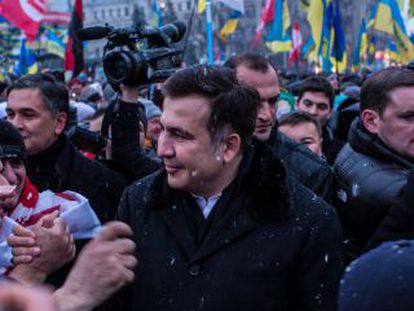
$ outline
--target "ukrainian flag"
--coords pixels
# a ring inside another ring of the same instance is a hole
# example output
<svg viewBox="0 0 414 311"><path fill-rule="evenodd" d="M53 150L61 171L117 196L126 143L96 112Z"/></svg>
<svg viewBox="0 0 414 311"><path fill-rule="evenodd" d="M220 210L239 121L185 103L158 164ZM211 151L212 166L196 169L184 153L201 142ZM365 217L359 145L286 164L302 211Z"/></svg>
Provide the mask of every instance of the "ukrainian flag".
<svg viewBox="0 0 414 311"><path fill-rule="evenodd" d="M319 54L322 37L322 32L324 20L324 13L327 7L326 0L311 0L309 6L307 18L311 28L311 36L307 44L305 44L306 50L305 54L309 55L314 48L317 52ZM321 15L322 12L322 17Z"/></svg>
<svg viewBox="0 0 414 311"><path fill-rule="evenodd" d="M57 55L63 59L65 54L66 45L62 40L56 33L51 30L47 30L46 33L47 42L46 47L46 51L51 54Z"/></svg>
<svg viewBox="0 0 414 311"><path fill-rule="evenodd" d="M358 39L355 48L353 56L353 60L352 69L354 72L358 71L361 60L361 58L365 55L367 47L367 32L365 19L362 19L362 20L358 36Z"/></svg>
<svg viewBox="0 0 414 311"><path fill-rule="evenodd" d="M274 5L275 14L269 30L266 42L267 47L274 53L281 52L288 52L291 50L292 46L291 38L287 32L288 29L291 25L290 15L288 7L287 0L275 0Z"/></svg>
<svg viewBox="0 0 414 311"><path fill-rule="evenodd" d="M401 58L398 52L397 46L395 42L396 41L390 41L385 52L389 57L391 61L392 60L396 62L400 62L401 60Z"/></svg>
<svg viewBox="0 0 414 311"><path fill-rule="evenodd" d="M228 19L224 26L220 29L219 35L220 39L224 42L227 42L227 38L236 30L239 20L242 15L242 13L234 10L229 13Z"/></svg>

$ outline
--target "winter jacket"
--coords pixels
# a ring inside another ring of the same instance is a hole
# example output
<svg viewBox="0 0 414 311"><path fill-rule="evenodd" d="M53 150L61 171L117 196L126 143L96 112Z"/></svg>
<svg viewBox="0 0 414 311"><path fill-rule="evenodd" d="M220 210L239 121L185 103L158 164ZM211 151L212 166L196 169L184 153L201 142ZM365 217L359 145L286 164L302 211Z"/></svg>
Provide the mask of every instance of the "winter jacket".
<svg viewBox="0 0 414 311"><path fill-rule="evenodd" d="M30 157L28 157L28 177L39 191L50 190L54 192L62 192L68 190L79 193L86 197L101 222L104 223L115 218L116 213L120 197L126 185L124 179L118 174L110 170L102 164L88 159L82 155L66 137L62 135L59 140L63 140L62 145L59 149L56 162L52 164L53 171L50 175L50 181L45 183L40 184L35 181L38 180L37 172L42 171L42 167L34 167ZM48 150L42 152L42 156L46 161L48 157ZM42 165L42 162L37 162L36 166Z"/></svg>
<svg viewBox="0 0 414 311"><path fill-rule="evenodd" d="M288 171L293 177L315 193L324 199L329 203L331 203L334 195L334 176L331 167L324 161L314 154L306 147L298 143L281 133L274 130L271 135L268 141L266 142L273 151L276 158L281 160L285 164Z"/></svg>
<svg viewBox="0 0 414 311"><path fill-rule="evenodd" d="M375 136L362 127L361 121L357 119L353 123L350 130L349 142L341 151L337 158L334 168L339 184L338 195L341 203L338 210L348 244L350 254L358 255L387 214L389 208L397 197L401 189L406 182L409 169L413 167L412 163L398 155L387 147Z"/></svg>
<svg viewBox="0 0 414 311"><path fill-rule="evenodd" d="M414 170L411 170L408 177L406 185L401 189L401 195L392 206L384 220L367 245L366 250L374 248L386 241L407 240L413 240L414 238Z"/></svg>
<svg viewBox="0 0 414 311"><path fill-rule="evenodd" d="M120 203L119 217L133 228L139 264L132 290L133 310L207 310L211 311L238 310L335 310L337 286L342 272L341 259L342 255L341 230L335 211L321 199L301 185L286 179L284 167L266 147L259 151L257 146L245 155L237 177L223 192L215 207L204 223L198 225L189 214L201 211L191 194L172 189L167 185L165 172L161 170L128 187Z"/></svg>

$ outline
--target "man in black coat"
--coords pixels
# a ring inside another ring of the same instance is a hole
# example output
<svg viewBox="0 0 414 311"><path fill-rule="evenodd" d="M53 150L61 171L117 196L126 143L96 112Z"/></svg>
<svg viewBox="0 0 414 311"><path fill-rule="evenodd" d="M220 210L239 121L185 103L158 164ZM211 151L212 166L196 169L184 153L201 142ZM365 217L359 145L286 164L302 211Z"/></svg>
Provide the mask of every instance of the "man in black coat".
<svg viewBox="0 0 414 311"><path fill-rule="evenodd" d="M89 200L91 206L95 211L102 223L115 218L118 202L125 185L123 178L99 163L88 159L79 152L64 134L68 116L69 95L66 87L51 76L45 74L25 75L12 83L7 92L7 118L19 131L24 139L28 155L27 172L32 183L41 191L49 189L55 192L70 190L81 193Z"/></svg>
<svg viewBox="0 0 414 311"><path fill-rule="evenodd" d="M334 210L305 187L289 178L282 163L276 159L268 145L261 143L249 144L255 127L259 96L257 92L238 83L233 71L223 68L195 67L178 71L162 86L165 97L161 123L163 128L158 143L158 153L164 160L165 169L146 177L127 188L120 205L119 218L133 228L139 264L132 290L133 310L319 310L334 310L338 283L342 270L342 238L340 226Z"/></svg>
<svg viewBox="0 0 414 311"><path fill-rule="evenodd" d="M226 62L226 66L236 70L238 80L256 89L259 94L261 99L260 106L256 121L256 127L254 133L254 137L259 140L267 143L271 148L277 158L283 161L287 169L292 175L296 179L328 202L332 202L334 194L334 176L332 171L328 164L305 147L291 139L282 133L277 131L277 124L276 118L277 104L280 93L280 88L276 71L268 59L258 54L247 53L240 55L234 56Z"/></svg>
<svg viewBox="0 0 414 311"><path fill-rule="evenodd" d="M349 143L343 148L338 156L334 167L340 187L339 197L342 202L338 207L339 214L344 227L345 236L349 241L349 251L351 255L358 255L386 216L390 207L394 203L407 179L408 173L414 166L414 119L414 72L406 69L390 68L372 75L363 85L361 92L361 117L352 124L349 136Z"/></svg>

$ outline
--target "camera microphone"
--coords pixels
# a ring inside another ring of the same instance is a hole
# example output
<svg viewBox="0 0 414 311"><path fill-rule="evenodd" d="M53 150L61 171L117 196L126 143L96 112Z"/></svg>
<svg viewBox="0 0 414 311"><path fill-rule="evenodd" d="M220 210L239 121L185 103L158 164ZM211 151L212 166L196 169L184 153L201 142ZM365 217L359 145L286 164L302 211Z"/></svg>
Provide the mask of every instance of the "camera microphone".
<svg viewBox="0 0 414 311"><path fill-rule="evenodd" d="M94 40L102 39L106 37L113 29L111 27L105 26L93 26L95 27L91 27L83 28L77 31L77 35L79 39L79 40L83 41Z"/></svg>

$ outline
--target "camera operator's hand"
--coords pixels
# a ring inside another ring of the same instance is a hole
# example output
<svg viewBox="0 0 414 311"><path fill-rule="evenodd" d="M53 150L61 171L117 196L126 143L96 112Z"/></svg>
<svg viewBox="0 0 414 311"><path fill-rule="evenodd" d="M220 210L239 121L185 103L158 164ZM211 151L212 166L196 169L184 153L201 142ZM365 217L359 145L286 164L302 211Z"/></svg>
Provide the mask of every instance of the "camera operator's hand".
<svg viewBox="0 0 414 311"><path fill-rule="evenodd" d="M138 103L139 92L137 86L129 86L121 84L120 86L121 92L121 100L128 103Z"/></svg>

